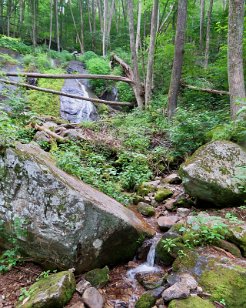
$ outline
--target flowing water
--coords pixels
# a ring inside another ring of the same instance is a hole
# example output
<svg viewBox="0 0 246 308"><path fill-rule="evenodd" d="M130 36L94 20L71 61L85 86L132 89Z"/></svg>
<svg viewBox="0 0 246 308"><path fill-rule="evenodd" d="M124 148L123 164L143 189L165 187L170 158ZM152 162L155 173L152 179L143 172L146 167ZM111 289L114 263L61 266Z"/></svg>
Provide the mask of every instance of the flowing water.
<svg viewBox="0 0 246 308"><path fill-rule="evenodd" d="M157 233L151 240L152 243L149 251L147 257L146 261L135 268L128 271L126 279L132 284L133 290L136 290L137 288L138 283L136 279L135 278L137 274L142 273L152 273L161 272L162 268L156 265L155 264L155 257L156 247L161 237L161 234ZM129 301L129 308L134 307L135 307L135 303L137 299L136 295L133 292L133 294Z"/></svg>

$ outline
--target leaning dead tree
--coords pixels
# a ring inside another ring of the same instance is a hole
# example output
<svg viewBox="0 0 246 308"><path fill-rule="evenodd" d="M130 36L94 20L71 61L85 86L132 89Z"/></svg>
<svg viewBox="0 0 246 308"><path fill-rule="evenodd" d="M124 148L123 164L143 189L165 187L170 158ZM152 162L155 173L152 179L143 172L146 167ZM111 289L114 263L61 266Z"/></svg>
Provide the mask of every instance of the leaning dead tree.
<svg viewBox="0 0 246 308"><path fill-rule="evenodd" d="M122 106L132 106L135 104L127 102L122 102L108 101L95 98L90 98L77 95L70 94L65 92L62 92L44 88L39 87L30 85L29 84L12 81L3 79L0 79L0 83L3 83L17 86L35 90L42 92L48 93L56 95L64 96L72 98L77 99L98 103L109 105Z"/></svg>

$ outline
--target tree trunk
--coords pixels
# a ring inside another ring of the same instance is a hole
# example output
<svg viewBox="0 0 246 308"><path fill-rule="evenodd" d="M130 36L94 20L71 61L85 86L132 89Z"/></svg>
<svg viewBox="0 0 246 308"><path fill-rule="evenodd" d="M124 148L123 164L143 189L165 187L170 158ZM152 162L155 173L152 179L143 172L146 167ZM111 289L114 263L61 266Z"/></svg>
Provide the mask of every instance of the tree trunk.
<svg viewBox="0 0 246 308"><path fill-rule="evenodd" d="M57 50L60 51L60 38L59 19L58 4L58 0L55 0L55 9L56 25L56 38L57 46Z"/></svg>
<svg viewBox="0 0 246 308"><path fill-rule="evenodd" d="M178 93L180 85L181 76L182 70L183 58L185 38L185 34L187 14L187 0L179 0L178 7L178 12L177 25L175 41L175 51L171 79L168 97L168 114L169 120L173 116L176 110L177 106Z"/></svg>
<svg viewBox="0 0 246 308"><path fill-rule="evenodd" d="M236 120L238 112L243 106L243 102L245 102L245 87L244 80L243 57L243 41L244 19L244 0L229 0L229 5L228 46L228 76L231 107L231 117Z"/></svg>
<svg viewBox="0 0 246 308"><path fill-rule="evenodd" d="M134 88L134 91L137 102L138 107L143 110L144 104L143 99L141 95L141 83L139 74L138 63L135 41L134 27L134 23L133 4L133 0L128 0L128 4L129 24L129 30L130 42L131 54L133 69L134 76L134 80L136 84Z"/></svg>
<svg viewBox="0 0 246 308"><path fill-rule="evenodd" d="M107 56L106 55L106 49L107 33L107 23L108 7L108 1L106 0L104 0L104 12L103 29L103 40L102 44L103 50L103 57Z"/></svg>
<svg viewBox="0 0 246 308"><path fill-rule="evenodd" d="M154 60L155 46L157 27L157 22L158 8L159 0L154 0L153 5L151 21L151 26L150 43L148 57L147 71L145 87L145 108L148 105L151 98L152 88L153 70Z"/></svg>
<svg viewBox="0 0 246 308"><path fill-rule="evenodd" d="M81 0L79 1L80 13L80 47L81 53L84 53L84 30L83 15L83 1Z"/></svg>
<svg viewBox="0 0 246 308"><path fill-rule="evenodd" d="M50 31L49 40L49 51L51 48L52 39L53 23L53 0L50 0L50 26L49 33Z"/></svg>
<svg viewBox="0 0 246 308"><path fill-rule="evenodd" d="M213 0L210 0L210 4L207 17L207 25L206 36L206 40L205 57L204 67L206 70L208 66L209 56L210 40L210 33L211 21L213 6Z"/></svg>
<svg viewBox="0 0 246 308"><path fill-rule="evenodd" d="M136 52L138 55L138 52L140 44L140 38L141 24L142 8L142 0L139 0L138 3L138 18L137 27L136 42Z"/></svg>
<svg viewBox="0 0 246 308"><path fill-rule="evenodd" d="M200 41L199 39L200 45L200 50L203 51L203 46L204 30L204 25L205 9L205 0L200 0Z"/></svg>

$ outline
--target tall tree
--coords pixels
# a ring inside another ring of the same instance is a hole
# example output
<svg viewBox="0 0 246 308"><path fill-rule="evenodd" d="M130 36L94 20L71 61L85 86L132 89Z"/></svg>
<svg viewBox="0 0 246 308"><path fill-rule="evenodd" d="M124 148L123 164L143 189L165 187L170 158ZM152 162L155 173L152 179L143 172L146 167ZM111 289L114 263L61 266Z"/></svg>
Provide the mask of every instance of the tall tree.
<svg viewBox="0 0 246 308"><path fill-rule="evenodd" d="M141 24L142 8L142 0L139 0L138 3L138 17L137 26L136 41L136 52L138 55L138 51L140 46L140 38Z"/></svg>
<svg viewBox="0 0 246 308"><path fill-rule="evenodd" d="M57 50L60 51L60 36L59 21L59 15L58 0L54 0L55 2L54 1L55 6L55 10L56 26L56 36Z"/></svg>
<svg viewBox="0 0 246 308"><path fill-rule="evenodd" d="M173 116L176 110L177 106L178 93L179 89L182 70L183 58L185 38L185 34L187 15L187 0L179 0L178 5L178 12L176 32L175 41L175 49L171 79L168 96L168 114L169 120Z"/></svg>
<svg viewBox="0 0 246 308"><path fill-rule="evenodd" d="M210 41L210 34L211 22L213 6L213 0L210 0L210 3L207 16L207 23L206 38L206 42L205 55L205 59L204 66L206 70L208 66L209 57Z"/></svg>
<svg viewBox="0 0 246 308"><path fill-rule="evenodd" d="M103 26L103 39L102 43L103 51L103 57L107 56L106 55L106 51L107 35L107 23L108 7L108 1L106 0L104 0L104 9Z"/></svg>
<svg viewBox="0 0 246 308"><path fill-rule="evenodd" d="M144 102L141 93L141 83L139 73L138 64L138 60L136 50L135 40L134 27L134 21L133 4L133 0L128 0L128 4L129 24L129 33L130 41L131 55L133 68L135 85L134 87L134 91L138 106L141 110L144 106Z"/></svg>
<svg viewBox="0 0 246 308"><path fill-rule="evenodd" d="M245 85L244 80L243 57L243 41L244 19L244 0L229 0L228 40L228 76L230 96L231 115L233 119L237 118L238 111L242 108L242 101L245 100Z"/></svg>
<svg viewBox="0 0 246 308"><path fill-rule="evenodd" d="M204 30L204 25L205 9L205 0L200 0L200 36L199 40L200 44L200 50L203 50L203 46Z"/></svg>
<svg viewBox="0 0 246 308"><path fill-rule="evenodd" d="M53 23L53 0L50 0L50 21L49 36L49 51L51 48L52 39Z"/></svg>
<svg viewBox="0 0 246 308"><path fill-rule="evenodd" d="M150 41L148 57L147 72L146 76L145 91L145 106L147 106L148 105L151 98L152 88L153 71L154 59L155 46L157 27L157 21L159 1L158 0L154 0L153 5L151 21L151 26Z"/></svg>

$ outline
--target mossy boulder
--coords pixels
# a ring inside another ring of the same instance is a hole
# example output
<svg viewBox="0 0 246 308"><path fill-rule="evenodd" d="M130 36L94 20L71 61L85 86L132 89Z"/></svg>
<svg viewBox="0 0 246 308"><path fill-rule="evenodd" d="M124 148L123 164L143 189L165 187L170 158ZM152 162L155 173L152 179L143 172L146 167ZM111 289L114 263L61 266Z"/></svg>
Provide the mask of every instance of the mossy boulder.
<svg viewBox="0 0 246 308"><path fill-rule="evenodd" d="M100 288L104 286L108 283L109 279L109 269L106 265L104 268L100 269L95 269L90 271L85 274L85 279L91 283L91 285L97 288Z"/></svg>
<svg viewBox="0 0 246 308"><path fill-rule="evenodd" d="M168 308L206 308L213 308L215 307L212 303L197 296L193 296L186 299L176 300L176 299L171 301L168 306Z"/></svg>
<svg viewBox="0 0 246 308"><path fill-rule="evenodd" d="M29 296L24 299L22 303L17 304L17 308L55 308L53 307L59 308L64 306L71 298L76 289L76 285L75 278L73 273L69 271L65 271L59 273L50 275L46 278L42 278L32 285L28 291Z"/></svg>
<svg viewBox="0 0 246 308"><path fill-rule="evenodd" d="M210 301L219 301L224 298L227 307L239 308L246 307L246 261L239 258L232 259L218 253L217 251L210 248L200 248L196 250L188 252L185 258L178 257L173 264L173 270L180 272L187 272L194 276L204 291L211 294Z"/></svg>
<svg viewBox="0 0 246 308"><path fill-rule="evenodd" d="M170 189L166 188L162 189L160 189L156 192L155 197L154 196L156 202L160 203L162 202L173 195L173 193Z"/></svg>
<svg viewBox="0 0 246 308"><path fill-rule="evenodd" d="M152 308L154 305L156 301L155 297L148 293L144 293L138 300L135 305L135 308Z"/></svg>
<svg viewBox="0 0 246 308"><path fill-rule="evenodd" d="M242 166L246 165L246 151L237 144L227 141L214 141L203 146L196 151L180 168L180 174L182 178L184 187L187 193L202 203L207 204L209 203L218 207L228 207L242 204L246 198L246 192L241 189L246 183L246 179L240 175L242 175Z"/></svg>
<svg viewBox="0 0 246 308"><path fill-rule="evenodd" d="M238 224L240 225L235 225L230 227L229 233L227 235L227 239L231 242L235 244L239 247L241 251L243 256L246 257L246 224Z"/></svg>
<svg viewBox="0 0 246 308"><path fill-rule="evenodd" d="M147 217L150 217L155 215L155 208L152 206L146 203L142 202L140 202L137 207L138 211L139 212L143 215Z"/></svg>
<svg viewBox="0 0 246 308"><path fill-rule="evenodd" d="M137 189L137 193L138 195L143 197L148 195L149 193L154 192L158 189L154 186L147 183L142 183L144 184L139 185Z"/></svg>

